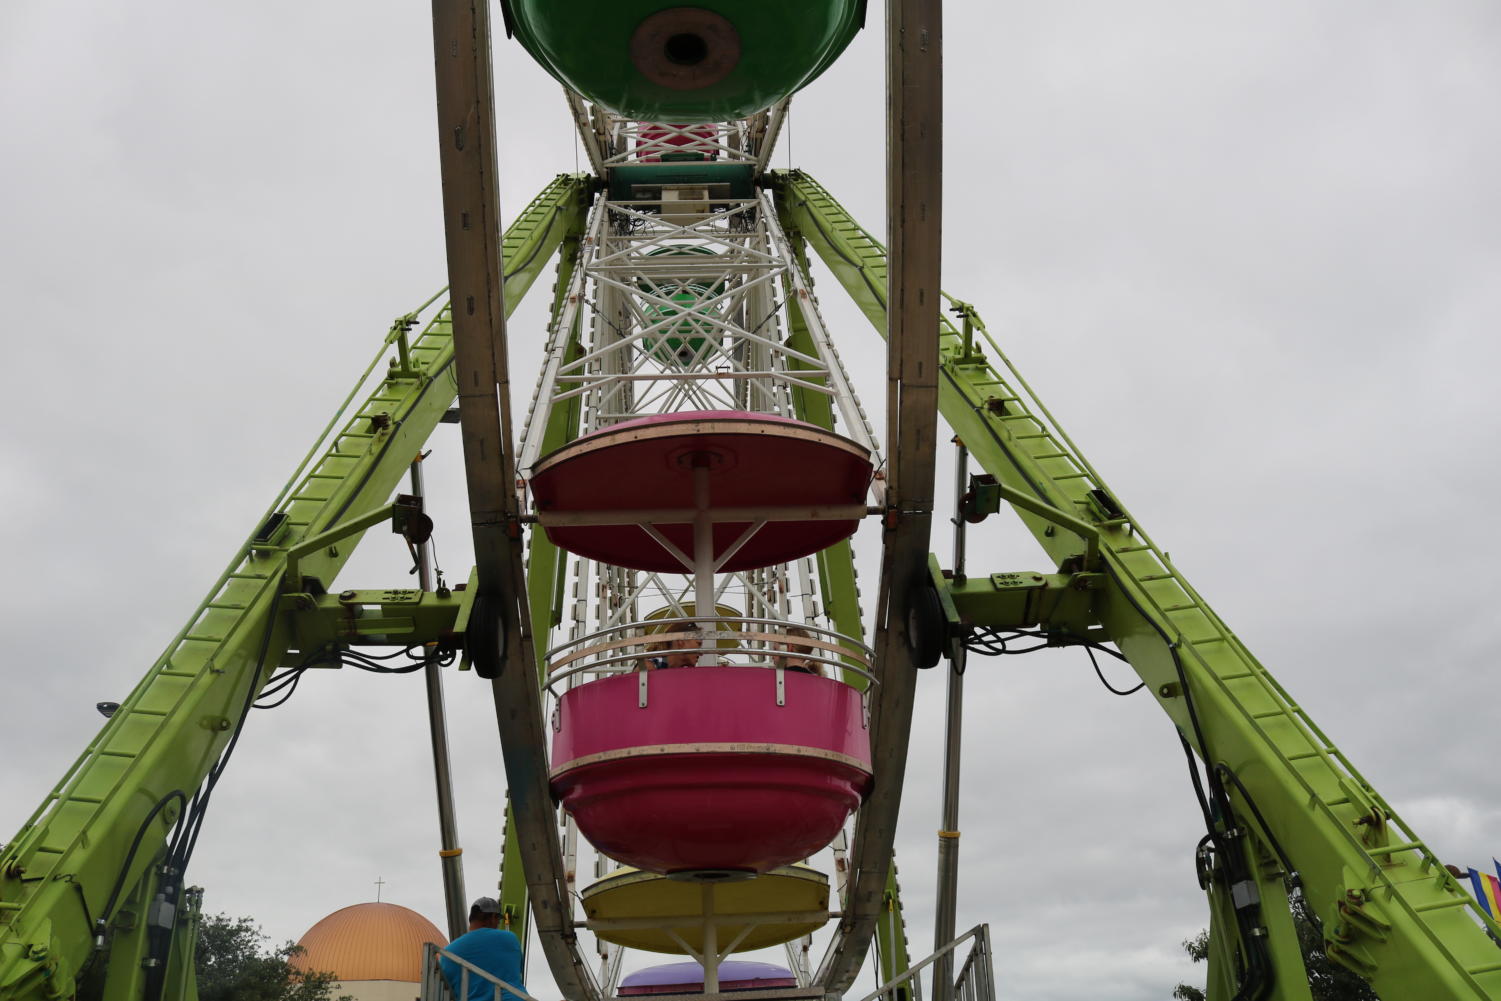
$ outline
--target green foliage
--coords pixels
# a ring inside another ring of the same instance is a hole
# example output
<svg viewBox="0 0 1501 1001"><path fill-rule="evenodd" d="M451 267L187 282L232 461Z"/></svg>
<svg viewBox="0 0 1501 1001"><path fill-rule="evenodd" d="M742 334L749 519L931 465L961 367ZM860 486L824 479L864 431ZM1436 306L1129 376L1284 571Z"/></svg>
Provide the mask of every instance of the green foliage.
<svg viewBox="0 0 1501 1001"><path fill-rule="evenodd" d="M1195 964L1204 961L1208 958L1209 936L1207 929L1200 931L1195 937L1182 941L1181 946ZM1175 1001L1207 1001L1204 989L1181 983L1173 990L1172 997Z"/></svg>
<svg viewBox="0 0 1501 1001"><path fill-rule="evenodd" d="M250 918L231 919L224 913L203 918L195 953L195 967L200 1001L350 1001L347 995L336 998L333 992L337 979L333 973L303 971L291 965L290 960L302 952L302 948L290 941L275 950L267 950L268 938Z"/></svg>
<svg viewBox="0 0 1501 1001"><path fill-rule="evenodd" d="M1302 894L1294 894L1290 899L1296 929L1307 969L1312 994L1315 1001L1381 1001L1368 982L1348 969L1330 960L1324 950L1322 930Z"/></svg>
<svg viewBox="0 0 1501 1001"><path fill-rule="evenodd" d="M1314 1001L1381 1001L1368 982L1349 970L1330 960L1324 951L1323 936L1317 921L1301 894L1295 892L1289 899L1300 946L1307 971L1309 985ZM1183 949L1196 964L1208 958L1209 935L1206 929L1193 938L1182 942ZM1207 1001L1203 989L1179 983L1171 995L1175 1001Z"/></svg>

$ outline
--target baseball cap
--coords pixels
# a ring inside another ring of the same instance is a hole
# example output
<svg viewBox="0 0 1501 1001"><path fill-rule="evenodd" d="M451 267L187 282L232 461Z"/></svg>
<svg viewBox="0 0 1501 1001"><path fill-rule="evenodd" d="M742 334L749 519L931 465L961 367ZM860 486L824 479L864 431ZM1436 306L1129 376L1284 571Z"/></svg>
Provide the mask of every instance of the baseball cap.
<svg viewBox="0 0 1501 1001"><path fill-rule="evenodd" d="M501 914L501 906L495 898L486 896L476 899L471 906L471 912L475 912L485 914Z"/></svg>

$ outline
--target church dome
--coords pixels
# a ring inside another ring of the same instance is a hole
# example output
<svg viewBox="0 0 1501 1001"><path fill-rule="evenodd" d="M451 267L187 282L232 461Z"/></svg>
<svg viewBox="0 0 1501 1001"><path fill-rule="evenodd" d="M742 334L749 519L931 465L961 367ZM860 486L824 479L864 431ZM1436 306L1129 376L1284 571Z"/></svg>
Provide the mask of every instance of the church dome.
<svg viewBox="0 0 1501 1001"><path fill-rule="evenodd" d="M423 946L430 941L445 946L448 940L429 920L411 909L390 903L369 902L339 909L314 924L297 943L306 951L291 960L292 965L305 970L332 972L340 982L385 980L417 983L421 981Z"/></svg>

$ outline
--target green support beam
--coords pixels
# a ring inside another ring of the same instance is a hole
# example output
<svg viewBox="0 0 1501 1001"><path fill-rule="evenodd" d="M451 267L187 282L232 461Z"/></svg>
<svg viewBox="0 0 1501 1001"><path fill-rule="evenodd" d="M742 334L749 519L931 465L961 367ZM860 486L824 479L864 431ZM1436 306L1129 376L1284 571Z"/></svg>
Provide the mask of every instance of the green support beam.
<svg viewBox="0 0 1501 1001"><path fill-rule="evenodd" d="M282 606L292 614L291 644L281 666L292 666L317 651L343 645L410 646L437 642L459 648L463 641L456 626L469 607L472 593L462 584L461 589L426 592L416 589L348 589L332 595L289 594L283 597Z"/></svg>
<svg viewBox="0 0 1501 1001"><path fill-rule="evenodd" d="M449 308L439 308L414 342L408 336L418 316L436 303L438 296L394 324L380 351L279 496L184 627L73 766L0 854L0 995L9 998L71 998L77 977L87 969L95 984L102 976L93 941L101 933L109 945L125 902L149 885L173 826L244 720L251 700L294 641L293 617L280 613L289 548L388 502L416 454L455 400ZM505 234L507 302L514 307L545 265L564 234L583 214L589 185L583 176L559 176L532 202ZM300 556L298 571L305 585L332 581L361 538L356 534ZM373 394L356 404L360 386L389 357L389 365ZM114 943L108 969L123 969L145 958L133 952L122 967L123 943ZM107 995L134 1001L133 989L120 993L104 983Z"/></svg>
<svg viewBox="0 0 1501 1001"><path fill-rule="evenodd" d="M935 310L941 340L940 411L980 465L1003 486L1032 500L1012 508L1063 574L1097 569L1104 581L1093 603L1101 630L1117 644L1169 717L1206 765L1211 786L1221 785L1239 823L1285 855L1324 924L1330 956L1368 977L1379 994L1389 998L1501 999L1501 959L1490 936L1501 932L1467 893L1150 540L1004 357L971 307L946 297L961 326ZM883 245L857 224L817 182L802 172L776 172L771 180L783 216L812 246L878 330L885 330L886 263ZM1097 529L1098 568L1088 566L1088 541L1045 516L1050 509ZM1279 987L1273 998L1296 998Z"/></svg>

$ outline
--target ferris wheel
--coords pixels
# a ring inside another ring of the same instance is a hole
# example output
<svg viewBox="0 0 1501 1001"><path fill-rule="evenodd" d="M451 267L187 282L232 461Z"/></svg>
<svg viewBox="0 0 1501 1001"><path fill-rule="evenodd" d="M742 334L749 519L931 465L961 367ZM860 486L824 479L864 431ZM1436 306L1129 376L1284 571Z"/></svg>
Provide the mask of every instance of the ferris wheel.
<svg viewBox="0 0 1501 1001"><path fill-rule="evenodd" d="M941 290L941 12L937 0L892 0L888 12L888 234L871 235L808 173L771 168L791 100L837 58L867 18L863 1L703 5L501 3L503 30L560 81L590 171L557 177L503 230L495 181L507 148L497 131L487 4L436 2L433 23L449 292L401 319L380 346L386 374L375 394L342 410L184 629L0 857L0 997L194 997L191 951L198 903L183 879L204 813L252 708L288 696L305 670L320 663L425 673L432 695L449 666L471 669L495 700L510 802L499 892L505 924L536 939L567 1001L646 995L816 999L845 996L873 950L882 998L991 1001L995 966L986 929L957 930L960 734L965 662L1022 637L1127 661L1182 737L1205 826L1196 861L1211 913L1211 998L1310 998L1288 899L1294 890L1321 916L1326 954L1392 998L1501 998L1499 929L1154 544L990 338L976 307ZM934 950L914 963L892 859L919 670L943 666L948 682L947 746ZM460 589L430 581L420 465L411 460L442 422L461 427L476 568ZM811 249L886 341L885 441L879 440L838 350L853 334L827 325L808 271ZM544 361L521 428L513 428L506 316L556 260ZM336 577L364 533L387 523L413 548L420 587L341 589ZM1046 571L966 567L964 536L1009 508L1037 539ZM957 544L949 567L930 554L940 416L958 439ZM461 929L464 899L446 785L440 697L432 700L449 927ZM882 558L870 608L862 607L850 539L877 539ZM690 959L625 975L628 950ZM746 964L735 955L781 945L787 965ZM404 650L396 668L361 648ZM423 995L446 996L435 973Z"/></svg>

